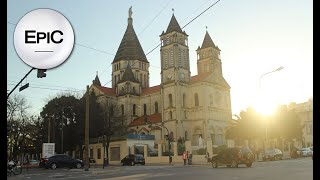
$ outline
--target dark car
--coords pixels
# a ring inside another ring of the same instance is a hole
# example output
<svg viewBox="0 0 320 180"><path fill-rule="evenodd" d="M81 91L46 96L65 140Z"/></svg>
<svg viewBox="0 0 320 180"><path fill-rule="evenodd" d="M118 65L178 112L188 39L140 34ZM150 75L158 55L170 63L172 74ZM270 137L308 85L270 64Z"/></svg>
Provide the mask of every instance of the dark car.
<svg viewBox="0 0 320 180"><path fill-rule="evenodd" d="M145 159L143 155L139 154L132 154L128 155L121 160L121 162L122 166L127 165L135 166L133 165L137 164L145 165Z"/></svg>
<svg viewBox="0 0 320 180"><path fill-rule="evenodd" d="M251 150L247 147L239 148L235 147L237 148L226 148L222 150L217 154L213 156L211 160L212 166L216 168L220 165L225 165L228 167L238 167L239 164L244 164L248 167L251 167L253 162L254 162L254 155Z"/></svg>
<svg viewBox="0 0 320 180"><path fill-rule="evenodd" d="M47 162L45 164L45 168L49 168L54 169L63 167L74 168L82 168L84 165L83 161L78 159L75 159L70 156L63 154L58 154L53 156L52 156L48 158Z"/></svg>
<svg viewBox="0 0 320 180"><path fill-rule="evenodd" d="M278 159L282 160L283 156L283 154L281 150L279 149L273 148L275 149L269 149L264 152L262 156L263 161L269 160L273 161L274 160L278 160Z"/></svg>

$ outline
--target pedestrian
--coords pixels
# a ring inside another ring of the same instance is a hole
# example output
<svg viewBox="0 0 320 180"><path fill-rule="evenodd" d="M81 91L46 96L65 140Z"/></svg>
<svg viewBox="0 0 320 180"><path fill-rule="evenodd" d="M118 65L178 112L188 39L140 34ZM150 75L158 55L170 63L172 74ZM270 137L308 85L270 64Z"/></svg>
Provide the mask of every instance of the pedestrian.
<svg viewBox="0 0 320 180"><path fill-rule="evenodd" d="M182 156L183 162L184 160L184 165L186 165L187 156L187 152L185 150Z"/></svg>
<svg viewBox="0 0 320 180"><path fill-rule="evenodd" d="M190 152L188 156L188 164L191 165L192 165L192 152Z"/></svg>
<svg viewBox="0 0 320 180"><path fill-rule="evenodd" d="M211 160L209 153L210 152L207 152L205 157L207 160L207 162L208 164Z"/></svg>

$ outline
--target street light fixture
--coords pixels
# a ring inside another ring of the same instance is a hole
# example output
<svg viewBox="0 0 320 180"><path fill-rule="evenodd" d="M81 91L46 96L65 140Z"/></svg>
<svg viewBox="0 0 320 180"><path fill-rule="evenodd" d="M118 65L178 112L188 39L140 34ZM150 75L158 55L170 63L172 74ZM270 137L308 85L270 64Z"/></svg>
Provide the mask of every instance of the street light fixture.
<svg viewBox="0 0 320 180"><path fill-rule="evenodd" d="M268 72L265 73L260 76L259 81L259 90L261 87L261 81L262 77L268 74L274 73L275 72L280 71L285 67L281 66L280 67L272 71ZM268 133L267 128L267 124L265 127L265 133L266 143L268 140L268 136L267 131ZM266 146L265 144L265 148L266 150Z"/></svg>
<svg viewBox="0 0 320 180"><path fill-rule="evenodd" d="M151 124L148 126L149 128L156 127L165 128L167 132L167 136L169 137L167 137L169 149L169 163L170 165L172 161L171 152L171 143L170 145L171 141L171 138L170 137L168 128L164 126L163 122L161 125L155 125Z"/></svg>

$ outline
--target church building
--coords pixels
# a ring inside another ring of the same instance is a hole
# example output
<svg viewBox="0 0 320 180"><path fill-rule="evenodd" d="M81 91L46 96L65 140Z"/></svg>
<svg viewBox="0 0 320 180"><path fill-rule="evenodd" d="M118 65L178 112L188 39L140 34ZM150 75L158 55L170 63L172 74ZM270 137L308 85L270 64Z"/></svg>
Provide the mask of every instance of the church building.
<svg viewBox="0 0 320 180"><path fill-rule="evenodd" d="M205 33L202 45L197 48L196 52L189 52L197 54L197 75L191 76L190 67L188 39L188 34L182 30L174 14L172 16L166 30L159 33L161 43L160 48L161 74L161 81L159 85L150 87L150 75L149 70L150 64L146 56L133 27L133 21L131 8L130 8L127 27L112 63L112 87L102 87L97 75L89 89L97 94L101 95L110 100L116 101L121 109L119 113L127 118L130 133L135 134L144 134L155 135L155 142L163 142L168 134L175 141L181 140L190 141L192 146L198 145L199 139L203 139L204 142L211 141L213 145L219 145L226 144L225 135L227 123L232 117L230 94L230 86L224 78L222 70L222 62L220 56L220 50L213 41L208 32Z"/></svg>

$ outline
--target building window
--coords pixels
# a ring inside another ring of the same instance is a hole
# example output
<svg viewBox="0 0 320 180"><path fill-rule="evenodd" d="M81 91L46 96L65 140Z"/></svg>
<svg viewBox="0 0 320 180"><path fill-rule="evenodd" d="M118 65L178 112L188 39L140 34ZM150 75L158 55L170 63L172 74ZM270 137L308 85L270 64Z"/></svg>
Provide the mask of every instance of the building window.
<svg viewBox="0 0 320 180"><path fill-rule="evenodd" d="M144 82L143 83L145 88L146 86L146 75L144 75Z"/></svg>
<svg viewBox="0 0 320 180"><path fill-rule="evenodd" d="M169 107L173 107L172 102L172 94L169 94Z"/></svg>
<svg viewBox="0 0 320 180"><path fill-rule="evenodd" d="M181 61L181 51L179 47L178 52L178 59L179 67L181 67L182 66Z"/></svg>
<svg viewBox="0 0 320 180"><path fill-rule="evenodd" d="M182 104L184 108L186 106L185 101L186 103L185 98L186 100L186 95L184 93L183 96L183 103Z"/></svg>
<svg viewBox="0 0 320 180"><path fill-rule="evenodd" d="M137 105L133 104L133 116L137 115L136 114L136 106Z"/></svg>
<svg viewBox="0 0 320 180"><path fill-rule="evenodd" d="M140 81L142 84L142 74L140 74Z"/></svg>
<svg viewBox="0 0 320 180"><path fill-rule="evenodd" d="M136 90L134 86L132 89L133 93L136 93Z"/></svg>
<svg viewBox="0 0 320 180"><path fill-rule="evenodd" d="M148 114L147 113L147 106L148 105L144 104L144 115Z"/></svg>
<svg viewBox="0 0 320 180"><path fill-rule="evenodd" d="M120 161L120 147L110 147L110 161Z"/></svg>
<svg viewBox="0 0 320 180"><path fill-rule="evenodd" d="M174 59L173 48L171 48L170 52L171 66L174 66Z"/></svg>
<svg viewBox="0 0 320 180"><path fill-rule="evenodd" d="M115 84L117 84L117 76L115 74L114 77Z"/></svg>
<svg viewBox="0 0 320 180"><path fill-rule="evenodd" d="M184 118L187 119L187 111L184 111Z"/></svg>
<svg viewBox="0 0 320 180"><path fill-rule="evenodd" d="M101 159L101 148L98 148L97 151L97 159Z"/></svg>
<svg viewBox="0 0 320 180"><path fill-rule="evenodd" d="M120 81L120 74L118 74L118 81Z"/></svg>
<svg viewBox="0 0 320 180"><path fill-rule="evenodd" d="M90 152L90 158L93 158L93 149L91 147Z"/></svg>
<svg viewBox="0 0 320 180"><path fill-rule="evenodd" d="M168 68L168 53L166 49L165 52L164 56L165 62L165 68Z"/></svg>
<svg viewBox="0 0 320 180"><path fill-rule="evenodd" d="M158 102L155 102L155 113L158 113Z"/></svg>
<svg viewBox="0 0 320 180"><path fill-rule="evenodd" d="M195 93L195 106L199 106L199 102L198 95L199 94Z"/></svg>
<svg viewBox="0 0 320 180"><path fill-rule="evenodd" d="M123 117L124 114L124 105L122 103L121 108L121 113Z"/></svg>
<svg viewBox="0 0 320 180"><path fill-rule="evenodd" d="M173 119L172 110L171 112L170 110L169 115L170 120Z"/></svg>
<svg viewBox="0 0 320 180"><path fill-rule="evenodd" d="M170 38L168 37L167 36L166 44L169 44L170 42Z"/></svg>

